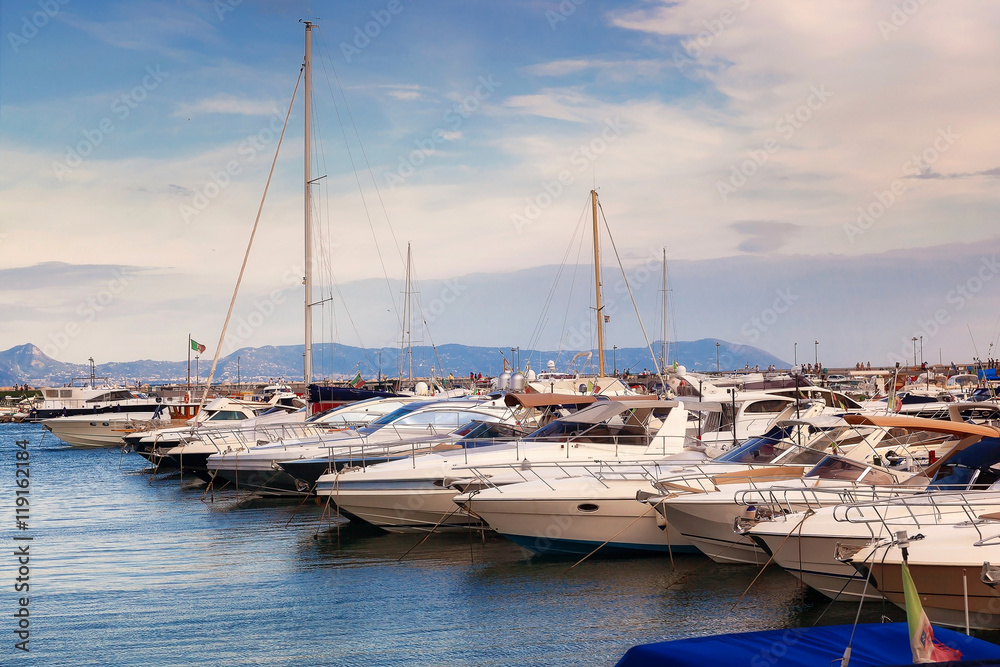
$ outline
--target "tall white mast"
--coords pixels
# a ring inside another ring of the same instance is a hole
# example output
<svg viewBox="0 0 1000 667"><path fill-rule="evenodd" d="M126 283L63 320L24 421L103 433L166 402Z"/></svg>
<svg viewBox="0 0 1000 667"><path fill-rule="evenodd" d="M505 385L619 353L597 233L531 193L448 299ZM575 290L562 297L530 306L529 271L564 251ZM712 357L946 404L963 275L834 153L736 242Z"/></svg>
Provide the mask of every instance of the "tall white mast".
<svg viewBox="0 0 1000 667"><path fill-rule="evenodd" d="M597 338L599 362L598 377L604 377L604 353L602 299L600 273L599 244L599 234L597 208L597 195L596 190L591 190L592 197L593 219L595 284L596 292Z"/></svg>
<svg viewBox="0 0 1000 667"><path fill-rule="evenodd" d="M304 260L305 264L303 281L304 287L304 327L305 331L304 348L304 381L307 385L311 382L312 368L312 317L311 313L312 295L311 199L310 195L311 179L311 33L314 25L306 20L305 25L304 88L304 225L305 245Z"/></svg>
<svg viewBox="0 0 1000 667"><path fill-rule="evenodd" d="M661 372L667 362L668 363L666 349L667 344L666 340L667 334L667 288L666 257L666 250L664 246L663 250L662 273L662 327L661 350L660 364Z"/></svg>
<svg viewBox="0 0 1000 667"><path fill-rule="evenodd" d="M412 367L412 342L411 325L412 321L411 302L411 244L407 243L406 272L404 283L404 292L400 355L399 366L400 380L402 380L404 356L407 358L408 378L412 383L413 378Z"/></svg>
<svg viewBox="0 0 1000 667"><path fill-rule="evenodd" d="M412 292L411 273L411 246L408 242L406 269L406 280L405 311L406 341L408 364L408 378L411 383L413 381L412 360L412 309L411 296Z"/></svg>

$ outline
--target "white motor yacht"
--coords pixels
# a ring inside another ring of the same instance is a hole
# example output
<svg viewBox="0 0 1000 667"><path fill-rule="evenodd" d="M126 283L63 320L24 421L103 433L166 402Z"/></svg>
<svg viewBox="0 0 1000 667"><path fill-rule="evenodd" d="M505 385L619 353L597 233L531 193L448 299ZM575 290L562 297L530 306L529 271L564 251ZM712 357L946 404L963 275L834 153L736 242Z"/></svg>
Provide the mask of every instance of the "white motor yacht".
<svg viewBox="0 0 1000 667"><path fill-rule="evenodd" d="M42 420L42 426L71 447L83 448L122 447L124 437L133 433L144 432L170 424L169 413L165 408L157 412L118 412L95 415L82 414Z"/></svg>
<svg viewBox="0 0 1000 667"><path fill-rule="evenodd" d="M763 435L748 440L737 450L727 452L714 460L707 460L707 449L696 439L688 439L689 449L653 461L616 463L609 460L589 465L534 465L524 470L510 466L520 480L505 479L494 469L476 469L477 477L482 483L471 482L466 485L469 490L454 499L467 511L486 522L491 528L531 551L541 554L585 554L600 546L603 553L657 551L698 551L689 540L670 527L653 506L637 502L637 497L655 496L654 482L680 475L716 478L727 473L740 474L757 467L773 468L775 460L789 459L794 450L803 450L797 443L799 422L782 420ZM685 409L702 405L684 402Z"/></svg>
<svg viewBox="0 0 1000 667"><path fill-rule="evenodd" d="M479 523L475 517L460 511L453 501L459 490L451 487L452 481L467 480L459 488L469 488L470 468L514 463L520 468L550 463L568 467L595 461L653 461L681 451L690 443L688 413L679 402L640 398L633 400L602 400L573 414L558 419L524 438L510 442L449 452L431 453L321 476L317 485L317 495L328 497L343 513L392 532L424 531L443 528L463 528ZM490 482L497 485L505 478L511 481L522 481L507 469Z"/></svg>
<svg viewBox="0 0 1000 667"><path fill-rule="evenodd" d="M195 429L226 429L280 406L282 412L294 412L302 408L303 402L295 394L276 394L268 402L246 401L223 397L213 399L199 411L197 415L187 420L186 425L132 433L123 438L126 449L136 452L157 465L170 465L170 459L165 455L168 450L185 441Z"/></svg>
<svg viewBox="0 0 1000 667"><path fill-rule="evenodd" d="M1000 439L995 435L976 440L976 434L971 432L966 440L971 442L908 480L898 489L879 489L872 495L851 488L801 490L776 488L747 494L740 502L756 508L753 517L739 521L738 529L765 550L771 559L806 584L831 598L840 600L881 599L882 595L851 566L836 559L836 553L860 549L877 539L886 537L885 518L898 519L919 505L917 494L926 496L932 492L961 492L990 487L1000 476L994 466L1000 465ZM877 498L893 498L902 496L913 497L907 501L880 503ZM985 431L997 431L990 427L974 427ZM796 512L793 508L805 506L810 509Z"/></svg>
<svg viewBox="0 0 1000 667"><path fill-rule="evenodd" d="M183 470L191 472L208 481L212 480L207 470L207 460L209 456L227 451L247 450L251 447L288 440L303 440L309 438L319 438L325 434L360 428L408 403L416 402L417 397L391 397L370 399L340 406L324 412L308 416L305 407L288 413L279 405L255 417L237 422L234 426L226 428L193 429L179 444L165 449L165 453L176 466Z"/></svg>
<svg viewBox="0 0 1000 667"><path fill-rule="evenodd" d="M922 465L935 459L937 455L969 443L968 436L973 433L974 442L983 436L983 427L961 423L897 416L845 415L843 427L818 435L809 457L789 463L816 464L807 472L800 467L801 473L780 478L759 479L767 470L756 469L754 479L739 479L739 473L730 474L724 487L716 477L707 486L704 479L676 478L661 480L659 484L666 493L663 497L650 500L672 526L695 543L704 553L718 562L760 564L767 560L767 554L746 536L733 531L734 521L748 514L748 507L740 502L747 491L753 492L762 488L790 489L849 489L863 497L871 497L878 489L887 490L921 472ZM827 498L833 503L839 502L835 496L799 494L806 503L790 506L796 510L805 510ZM789 494L790 503L796 497Z"/></svg>
<svg viewBox="0 0 1000 667"><path fill-rule="evenodd" d="M943 492L890 500L867 506L868 514L859 520L871 523L873 510L880 514L880 533L887 536L870 546L840 554L843 559L856 568L867 585L876 589L888 600L902 608L906 608L902 572L904 558L924 611L931 623L963 628L1000 629L1000 572L994 564L1000 562L1000 491L982 491L961 493Z"/></svg>
<svg viewBox="0 0 1000 667"><path fill-rule="evenodd" d="M361 463L368 460L383 461L395 455L405 455L418 450L422 451L448 440L447 436L472 421L517 424L524 417L523 413L505 406L502 395L477 399L473 397L416 402L405 405L357 430L347 430L301 440L285 440L213 454L207 458L207 469L215 477L217 488L227 481L237 489L272 495L295 495L310 494L313 490L278 465L285 461L327 459L336 468L335 458L345 462Z"/></svg>

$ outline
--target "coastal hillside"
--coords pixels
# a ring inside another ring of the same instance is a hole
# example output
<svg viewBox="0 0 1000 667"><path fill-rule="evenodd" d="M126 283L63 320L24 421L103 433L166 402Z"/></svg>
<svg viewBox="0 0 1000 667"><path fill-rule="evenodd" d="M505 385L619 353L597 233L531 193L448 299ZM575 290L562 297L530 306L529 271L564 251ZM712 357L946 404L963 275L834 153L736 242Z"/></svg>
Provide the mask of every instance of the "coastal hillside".
<svg viewBox="0 0 1000 667"><path fill-rule="evenodd" d="M446 344L435 347L427 346L413 347L412 356L402 359L402 375L408 375L411 363L414 376L430 376L432 367L437 375L467 376L470 372L493 376L503 371L505 358L523 367L529 363L534 370L543 370L551 359L559 370L569 370L576 350L531 350ZM301 345L244 348L219 359L214 381L254 381L280 378L301 379L303 349ZM721 370L770 365L789 367L788 363L761 349L714 339L669 343L666 347L667 364L676 362L696 371L715 371L717 362ZM27 384L31 386L56 386L70 383L72 378L89 378L89 365L63 362L48 357L36 346L29 343L0 352L0 386ZM351 346L323 344L314 347L313 360L315 378L345 379L360 373L365 379L377 377L380 368L383 375L393 377L400 373L400 350L396 348L365 349ZM137 382L159 384L187 380L187 361L107 361L112 351L94 351L95 375L128 384ZM605 373L615 370L637 373L655 367L649 350L643 346L606 350ZM191 378L206 378L211 368L211 352L207 352L196 360L192 355ZM598 361L595 350L589 360L578 358L571 367L590 373ZM659 342L653 344L653 352L659 357L663 351Z"/></svg>

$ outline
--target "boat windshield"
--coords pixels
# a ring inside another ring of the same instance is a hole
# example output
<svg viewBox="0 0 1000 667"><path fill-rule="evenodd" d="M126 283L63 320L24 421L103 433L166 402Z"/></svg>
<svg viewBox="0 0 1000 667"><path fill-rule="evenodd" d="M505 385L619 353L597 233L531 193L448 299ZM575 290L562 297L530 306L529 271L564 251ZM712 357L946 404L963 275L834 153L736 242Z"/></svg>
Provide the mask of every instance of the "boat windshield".
<svg viewBox="0 0 1000 667"><path fill-rule="evenodd" d="M626 444L648 446L650 437L646 428L636 424L612 424L605 422L595 424L557 420L528 435L524 440L535 442L563 442L570 441L584 443Z"/></svg>
<svg viewBox="0 0 1000 667"><path fill-rule="evenodd" d="M891 485L896 482L895 478L890 474L866 463L832 455L828 455L804 475L805 478L859 482L872 485Z"/></svg>
<svg viewBox="0 0 1000 667"><path fill-rule="evenodd" d="M786 424L773 427L761 436L749 438L740 446L714 459L715 461L737 463L768 463L784 450L778 444L790 437L796 425Z"/></svg>
<svg viewBox="0 0 1000 667"><path fill-rule="evenodd" d="M289 410L287 408L277 405L261 413L256 416L261 417L279 414L289 414ZM300 411L301 407L300 409L295 411Z"/></svg>
<svg viewBox="0 0 1000 667"><path fill-rule="evenodd" d="M459 436L459 444L466 448L472 448L515 440L525 435L529 432L521 427L507 424L472 421L453 432Z"/></svg>
<svg viewBox="0 0 1000 667"><path fill-rule="evenodd" d="M393 422L413 412L424 405L415 403L401 407L371 422L370 425L373 429Z"/></svg>
<svg viewBox="0 0 1000 667"><path fill-rule="evenodd" d="M836 453L852 449L863 442L866 436L873 429L861 429L849 426L838 426L832 428L816 429L816 433L805 445L789 447L787 452L782 453L775 461L783 464L814 465L818 463L830 452Z"/></svg>
<svg viewBox="0 0 1000 667"><path fill-rule="evenodd" d="M969 401L974 402L980 402L989 401L999 396L1000 396L1000 387L991 386L993 387L981 387L972 392L969 398Z"/></svg>

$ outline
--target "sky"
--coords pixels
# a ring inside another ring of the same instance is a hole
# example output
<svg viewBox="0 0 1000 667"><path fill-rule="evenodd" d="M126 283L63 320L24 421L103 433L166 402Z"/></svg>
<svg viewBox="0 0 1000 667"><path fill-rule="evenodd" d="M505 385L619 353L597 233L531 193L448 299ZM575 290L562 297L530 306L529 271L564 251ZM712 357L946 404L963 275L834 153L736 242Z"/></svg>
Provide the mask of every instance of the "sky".
<svg viewBox="0 0 1000 667"><path fill-rule="evenodd" d="M213 353L258 345L299 343L303 337L303 84L297 83L304 52L304 20L314 21L312 126L314 339L375 347L399 343L403 319L406 244L412 243L415 342L586 350L595 342L590 190L596 186L602 209L602 277L611 319L605 345L642 346L646 340L715 338L762 348L786 360L883 365L918 357L949 362L996 355L1000 322L998 188L1000 6L996 2L712 0L437 2L386 0L367 2L14 0L0 6L0 350L30 342L63 362L185 358L189 333ZM228 329L223 326L259 210L259 221ZM662 285L664 251L670 279Z"/></svg>

